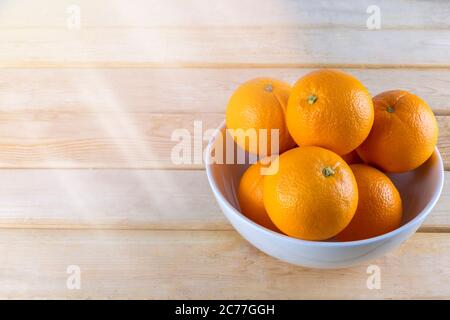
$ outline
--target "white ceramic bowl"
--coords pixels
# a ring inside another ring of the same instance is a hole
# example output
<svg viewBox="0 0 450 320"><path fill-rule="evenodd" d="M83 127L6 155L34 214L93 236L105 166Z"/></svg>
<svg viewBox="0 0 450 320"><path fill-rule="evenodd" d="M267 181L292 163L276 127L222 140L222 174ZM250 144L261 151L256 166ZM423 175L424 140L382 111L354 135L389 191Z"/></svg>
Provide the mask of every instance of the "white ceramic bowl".
<svg viewBox="0 0 450 320"><path fill-rule="evenodd" d="M432 156L425 164L413 171L405 173L389 175L401 194L404 208L404 220L401 227L393 231L380 236L364 240L348 242L316 241L306 241L293 238L274 232L259 225L250 220L240 213L236 193L241 176L249 164L219 164L211 163L211 157L217 136L223 133L225 127L224 122L213 136L207 148L205 155L206 170L209 183L214 194L222 210L235 229L248 241L262 251L271 256L290 263L302 266L316 268L340 268L347 267L377 258L396 247L415 233L434 207L442 191L444 179L444 171L441 157L437 148Z"/></svg>

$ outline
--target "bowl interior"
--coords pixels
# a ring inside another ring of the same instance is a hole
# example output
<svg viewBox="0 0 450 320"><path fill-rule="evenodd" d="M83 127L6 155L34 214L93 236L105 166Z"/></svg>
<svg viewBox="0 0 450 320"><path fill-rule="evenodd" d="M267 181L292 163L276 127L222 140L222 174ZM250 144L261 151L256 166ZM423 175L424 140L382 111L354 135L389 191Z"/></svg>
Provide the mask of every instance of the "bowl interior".
<svg viewBox="0 0 450 320"><path fill-rule="evenodd" d="M426 209L429 204L437 200L442 188L443 180L443 165L437 148L431 157L420 167L412 171L399 174L389 174L389 176L401 194L404 209L402 226L403 225L422 215L427 214ZM223 124L210 143L210 147L207 152L217 159L223 160L207 164L211 177L214 181L220 195L233 207L240 213L239 204L237 198L237 192L241 176L249 166L255 159L234 143L226 131ZM240 161L237 161L239 155L241 156ZM226 144L225 141L232 141Z"/></svg>

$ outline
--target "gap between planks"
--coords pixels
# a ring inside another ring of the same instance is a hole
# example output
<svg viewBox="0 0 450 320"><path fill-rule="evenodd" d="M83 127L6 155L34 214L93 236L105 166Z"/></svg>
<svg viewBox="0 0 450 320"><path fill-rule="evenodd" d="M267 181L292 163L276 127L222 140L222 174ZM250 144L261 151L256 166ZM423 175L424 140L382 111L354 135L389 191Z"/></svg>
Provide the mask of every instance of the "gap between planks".
<svg viewBox="0 0 450 320"><path fill-rule="evenodd" d="M174 232L237 232L230 224L229 227L211 228L170 228L147 226L143 225L125 226L122 227L115 225L110 226L106 225L72 225L64 224L66 225L48 224L13 224L9 225L1 221L0 226L0 230L53 230L76 230L109 231L131 231ZM420 229L415 233L432 234L446 234L450 233L450 226L435 227L431 226L420 227Z"/></svg>
<svg viewBox="0 0 450 320"><path fill-rule="evenodd" d="M5 69L100 69L188 69L290 69L332 68L341 69L367 69L376 70L383 69L406 70L437 70L450 71L450 64L356 64L334 63L164 63L142 62L79 62L73 61L57 62L4 62L0 61L0 68Z"/></svg>

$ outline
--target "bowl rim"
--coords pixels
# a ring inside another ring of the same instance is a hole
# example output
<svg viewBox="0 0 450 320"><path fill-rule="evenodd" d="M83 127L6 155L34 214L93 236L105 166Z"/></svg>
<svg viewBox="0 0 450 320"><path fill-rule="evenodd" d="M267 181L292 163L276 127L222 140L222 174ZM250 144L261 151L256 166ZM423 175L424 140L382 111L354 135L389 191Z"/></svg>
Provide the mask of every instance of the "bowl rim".
<svg viewBox="0 0 450 320"><path fill-rule="evenodd" d="M270 230L252 221L235 208L222 194L212 176L211 168L212 166L211 155L211 151L217 136L225 127L225 119L214 132L209 141L204 154L205 169L210 186L217 200L221 202L223 206L237 218L252 228L262 232L269 236L275 237L281 240L287 241L308 246L329 247L342 247L368 245L394 237L408 229L413 225L423 220L428 216L432 209L436 204L441 195L444 183L444 170L442 158L437 146L435 146L435 151L438 158L438 167L440 173L438 184L438 190L433 194L432 198L429 202L416 217L394 230L376 237L361 240L337 242L304 240L296 238Z"/></svg>

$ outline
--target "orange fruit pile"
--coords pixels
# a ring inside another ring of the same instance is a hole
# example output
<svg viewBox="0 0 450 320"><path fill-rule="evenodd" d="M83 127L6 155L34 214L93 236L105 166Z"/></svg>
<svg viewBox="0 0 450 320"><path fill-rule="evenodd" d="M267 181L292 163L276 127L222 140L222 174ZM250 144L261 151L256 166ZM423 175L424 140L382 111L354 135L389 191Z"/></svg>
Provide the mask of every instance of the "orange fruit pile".
<svg viewBox="0 0 450 320"><path fill-rule="evenodd" d="M430 107L419 97L409 92L398 90L383 92L372 98L368 91L358 79L341 71L324 69L312 72L300 78L293 86L278 80L267 78L258 78L242 84L231 97L226 112L226 128L239 131L267 129L252 142L251 138L234 140L244 149L261 157L276 154L279 169L268 175L262 174L260 161L249 167L241 179L238 191L238 199L241 212L250 219L264 227L300 239L316 241L326 240L341 241L355 241L378 236L394 230L402 224L402 196L386 174L404 172L416 169L430 158L437 142L438 132L437 121ZM279 141L271 141L270 132L273 128L278 130ZM274 142L278 142L277 151L270 147ZM267 146L261 147L261 142L266 142Z"/></svg>

